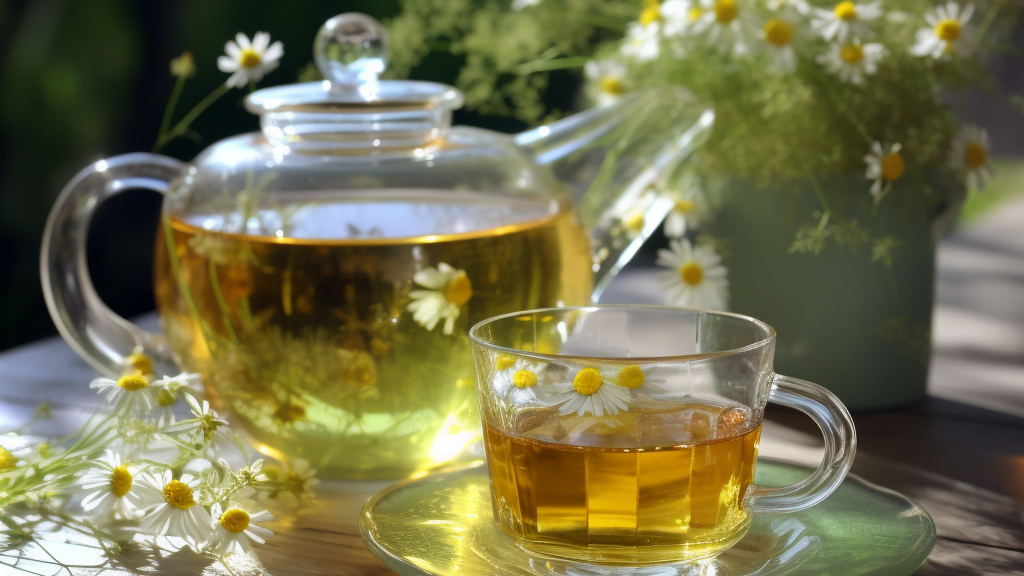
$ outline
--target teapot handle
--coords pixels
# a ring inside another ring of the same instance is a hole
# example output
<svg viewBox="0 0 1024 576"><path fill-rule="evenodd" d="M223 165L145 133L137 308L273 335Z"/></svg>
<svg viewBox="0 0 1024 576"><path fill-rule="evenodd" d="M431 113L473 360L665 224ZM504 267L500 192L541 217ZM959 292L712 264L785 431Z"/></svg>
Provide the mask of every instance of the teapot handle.
<svg viewBox="0 0 1024 576"><path fill-rule="evenodd" d="M104 375L117 378L124 371L126 358L135 348L140 347L156 362L157 368L174 366L173 356L163 334L148 332L116 314L105 305L96 293L88 271L86 256L86 243L89 226L96 209L104 200L127 189L147 189L165 194L172 180L178 177L185 164L172 158L149 153L132 153L98 161L79 172L64 188L51 211L45 228L41 253L41 278L44 297L56 327L71 347L92 366Z"/></svg>

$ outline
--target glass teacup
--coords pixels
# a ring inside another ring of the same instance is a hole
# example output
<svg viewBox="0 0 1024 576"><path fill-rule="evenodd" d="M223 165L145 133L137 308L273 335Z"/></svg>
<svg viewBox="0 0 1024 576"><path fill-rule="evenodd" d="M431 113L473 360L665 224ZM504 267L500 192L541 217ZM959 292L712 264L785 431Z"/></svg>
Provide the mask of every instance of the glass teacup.
<svg viewBox="0 0 1024 576"><path fill-rule="evenodd" d="M524 311L482 321L470 330L478 374L480 402L495 521L499 528L522 548L547 556L592 563L647 564L687 561L714 555L736 543L746 532L752 514L790 512L814 506L838 487L852 464L856 445L855 429L848 412L834 395L816 384L772 373L776 332L763 322L742 315L665 307L601 306ZM809 478L790 487L770 488L753 485L763 412L768 400L803 411L820 426L826 438L825 460Z"/></svg>

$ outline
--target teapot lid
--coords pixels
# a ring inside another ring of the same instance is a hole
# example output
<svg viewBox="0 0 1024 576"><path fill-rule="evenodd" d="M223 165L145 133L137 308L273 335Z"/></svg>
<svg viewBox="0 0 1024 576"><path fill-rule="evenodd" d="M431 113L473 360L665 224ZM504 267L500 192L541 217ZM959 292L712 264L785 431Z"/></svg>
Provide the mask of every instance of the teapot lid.
<svg viewBox="0 0 1024 576"><path fill-rule="evenodd" d="M385 70L389 57L389 40L387 31L377 19L360 13L344 13L329 19L320 29L313 44L315 61L324 81L300 83L262 89L250 94L245 100L246 109L259 115L292 110L370 108L392 109L396 108L443 109L450 110L462 107L463 95L453 87L435 82L400 80L378 80L378 76Z"/></svg>

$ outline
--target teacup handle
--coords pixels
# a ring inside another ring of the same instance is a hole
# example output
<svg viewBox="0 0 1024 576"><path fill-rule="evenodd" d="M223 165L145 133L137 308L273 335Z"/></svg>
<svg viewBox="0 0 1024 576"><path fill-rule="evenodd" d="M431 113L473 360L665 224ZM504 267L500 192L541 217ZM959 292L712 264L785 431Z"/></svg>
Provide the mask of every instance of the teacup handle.
<svg viewBox="0 0 1024 576"><path fill-rule="evenodd" d="M41 256L41 274L43 293L53 320L61 334L77 353L98 371L108 376L116 377L123 372L125 358L139 345L159 364L173 364L172 355L164 335L145 331L112 311L99 299L89 275L86 257L86 243L89 226L96 209L104 200L127 189L145 189L166 193L172 180L180 174L184 164L172 158L149 153L133 153L98 161L79 172L64 188L51 211L45 228Z"/></svg>
<svg viewBox="0 0 1024 576"><path fill-rule="evenodd" d="M856 433L853 421L848 411L838 398L822 386L803 380L775 374L772 378L768 401L800 410L817 423L823 433L825 441L825 453L823 461L814 473L806 479L794 485L776 488L753 486L747 496L746 505L753 513L788 513L808 508L822 501L839 487L852 465L856 450Z"/></svg>

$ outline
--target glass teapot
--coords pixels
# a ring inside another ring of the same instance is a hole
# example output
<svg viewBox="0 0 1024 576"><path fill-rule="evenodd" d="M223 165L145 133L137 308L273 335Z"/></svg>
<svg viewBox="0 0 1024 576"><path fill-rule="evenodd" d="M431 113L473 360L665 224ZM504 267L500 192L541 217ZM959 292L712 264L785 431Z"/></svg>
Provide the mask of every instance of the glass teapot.
<svg viewBox="0 0 1024 576"><path fill-rule="evenodd" d="M317 66L326 80L261 89L246 97L245 108L259 116L262 130L218 141L188 164L156 154L126 154L97 162L80 172L63 190L48 219L42 251L42 281L48 307L61 334L84 359L105 375L123 374L135 349L153 357L156 374L200 371L214 406L228 410L258 449L274 457L304 457L327 477L399 478L453 459L479 437L474 368L466 330L481 319L518 310L587 303L596 298L673 206L657 187L708 134L714 115L684 90L662 89L633 93L616 102L514 136L450 124L463 99L455 88L431 82L377 80L387 63L388 36L380 24L368 16L349 13L329 19L313 44ZM85 234L95 208L103 199L128 189L152 189L165 195L155 254L155 292L163 333L149 333L113 313L96 295L85 262Z"/></svg>

